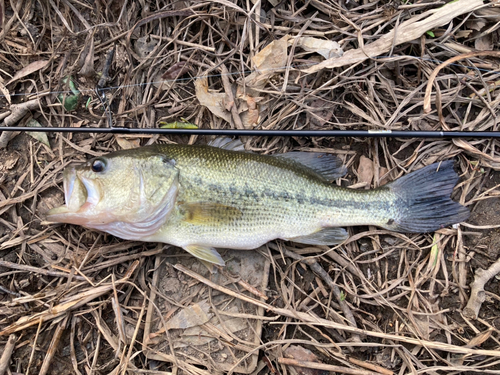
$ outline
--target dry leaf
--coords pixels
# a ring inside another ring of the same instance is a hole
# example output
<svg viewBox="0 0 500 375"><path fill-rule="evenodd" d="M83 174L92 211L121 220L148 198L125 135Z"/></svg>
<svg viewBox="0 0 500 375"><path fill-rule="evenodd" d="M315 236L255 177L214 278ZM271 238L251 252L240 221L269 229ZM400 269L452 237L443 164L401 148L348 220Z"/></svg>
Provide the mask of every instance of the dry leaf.
<svg viewBox="0 0 500 375"><path fill-rule="evenodd" d="M44 68L48 63L50 61L46 60L41 60L31 63L17 72L11 80L7 82L6 86L15 81L19 79L29 75L34 72Z"/></svg>
<svg viewBox="0 0 500 375"><path fill-rule="evenodd" d="M239 103L239 109L241 119L244 127L248 129L253 128L258 125L263 109L258 103L264 99L257 90L263 89L269 81L270 78L281 70L285 68L287 61L287 49L289 36L287 35L282 38L274 41L269 44L256 55L252 59L255 69L255 71L245 78L245 86L237 86L236 97L244 102Z"/></svg>
<svg viewBox="0 0 500 375"><path fill-rule="evenodd" d="M142 58L146 58L156 47L156 46L161 42L152 38L148 35L145 35L145 36L138 38L134 45L134 49L137 54Z"/></svg>
<svg viewBox="0 0 500 375"><path fill-rule="evenodd" d="M466 347L471 348L478 346L479 346L484 342L489 339L492 333L493 333L493 328L488 330L480 333L469 341L466 345Z"/></svg>
<svg viewBox="0 0 500 375"><path fill-rule="evenodd" d="M289 35L274 41L269 44L251 59L256 70L245 78L244 85L239 85L236 90L236 98L240 101L236 103L227 103L229 108L233 105L237 105L241 120L244 128L249 129L253 128L258 125L263 109L258 103L266 99L260 96L259 90L264 88L269 81L270 78L281 70L285 68L287 61L287 51Z"/></svg>
<svg viewBox="0 0 500 375"><path fill-rule="evenodd" d="M268 45L252 58L252 60L258 70L263 70L275 68L284 68L286 63L287 57L287 49L289 36L286 36L278 40L275 40Z"/></svg>
<svg viewBox="0 0 500 375"><path fill-rule="evenodd" d="M487 24L487 22L482 18L481 18L477 17L479 18L474 18L467 21L465 26L473 30L478 31L482 30Z"/></svg>
<svg viewBox="0 0 500 375"><path fill-rule="evenodd" d="M162 79L168 79L170 80L175 79L181 76L186 73L190 70L190 66L185 61L181 61L174 64L162 75Z"/></svg>
<svg viewBox="0 0 500 375"><path fill-rule="evenodd" d="M89 122L86 120L79 120L81 121L73 122L71 125L71 127L79 128L83 126L81 125L85 125Z"/></svg>
<svg viewBox="0 0 500 375"><path fill-rule="evenodd" d="M415 16L401 23L398 28L393 29L380 37L376 40L362 47L346 51L341 57L328 59L318 64L304 70L304 72L310 73L314 73L323 69L329 69L357 63L386 53L396 46L419 38L428 31L447 24L460 15L472 12L485 6L482 0L459 0L447 4L439 8L430 10Z"/></svg>
<svg viewBox="0 0 500 375"><path fill-rule="evenodd" d="M89 33L88 40L88 46L86 46L85 51L82 55L83 63L81 68L79 74L85 77L92 77L95 75L94 64L94 35Z"/></svg>
<svg viewBox="0 0 500 375"><path fill-rule="evenodd" d="M27 132L28 136L29 135L40 142L46 145L50 148L50 144L47 135L47 133L43 132ZM32 119L27 122L26 126L31 127L41 127L41 125L37 120L33 119Z"/></svg>
<svg viewBox="0 0 500 375"><path fill-rule="evenodd" d="M224 321L224 325L218 324L214 325L209 323L204 325L191 327L186 329L185 330L179 340L173 344L174 348L184 347L190 345L196 346L205 345L212 341L216 340L220 335L228 331L232 333L238 332L244 329L248 326L248 322L246 319L238 318L233 318Z"/></svg>
<svg viewBox="0 0 500 375"><path fill-rule="evenodd" d="M417 328L419 332L419 336L425 338L427 341L429 338L429 336L432 330L431 330L429 317L424 315L419 315L415 314L413 317L414 324L415 322L414 328Z"/></svg>
<svg viewBox="0 0 500 375"><path fill-rule="evenodd" d="M380 175L378 187L379 186L382 186L386 184L390 181L390 177L388 173L389 171L388 169L384 167L380 167L379 172L379 177Z"/></svg>
<svg viewBox="0 0 500 375"><path fill-rule="evenodd" d="M339 57L343 55L343 51L341 47L338 43L334 41L321 39L310 37L296 37L288 41L288 45L293 45L294 39L298 41L296 45L308 52L313 52L317 53L321 55L326 59L334 58L335 57Z"/></svg>
<svg viewBox="0 0 500 375"><path fill-rule="evenodd" d="M333 116L333 112L334 113L332 104L325 100L319 98L311 101L308 105L306 111L306 115L312 127L321 129Z"/></svg>
<svg viewBox="0 0 500 375"><path fill-rule="evenodd" d="M245 78L245 82L246 86L250 86L258 89L264 87L268 80L272 75L276 74L278 69L284 69L287 62L287 49L289 36L286 36L278 40L273 41L252 58L256 71Z"/></svg>
<svg viewBox="0 0 500 375"><path fill-rule="evenodd" d="M258 106L256 101L253 97L249 96L247 96L246 100L248 107L248 114L247 119L246 117L247 123L243 125L245 125L245 127L252 127L258 124L259 116L259 111Z"/></svg>
<svg viewBox="0 0 500 375"><path fill-rule="evenodd" d="M6 88L2 82L0 82L0 91L5 97L10 107L11 103L11 98L9 90Z"/></svg>
<svg viewBox="0 0 500 375"><path fill-rule="evenodd" d="M357 172L359 180L359 182L361 182L366 183L368 187L371 183L373 179L374 175L373 166L373 162L368 158L364 156L361 156Z"/></svg>
<svg viewBox="0 0 500 375"><path fill-rule="evenodd" d="M16 153L8 153L6 158L0 165L0 172L6 171L7 170L11 170L16 164L20 157L20 155Z"/></svg>
<svg viewBox="0 0 500 375"><path fill-rule="evenodd" d="M210 305L205 301L201 301L185 308L180 311L166 323L167 329L186 329L192 327L198 326L206 323L210 320L213 314L209 314Z"/></svg>
<svg viewBox="0 0 500 375"><path fill-rule="evenodd" d="M287 348L284 352L285 357L294 359L299 362L315 362L319 363L320 362L317 356L310 350L298 345L292 345ZM318 375L324 373L320 370L311 368L304 367L292 366L295 371L298 375Z"/></svg>
<svg viewBox="0 0 500 375"><path fill-rule="evenodd" d="M140 143L139 139L132 139L128 140L122 137L116 137L116 140L118 144L121 148L122 149L126 150L127 149L131 149L140 147Z"/></svg>
<svg viewBox="0 0 500 375"><path fill-rule="evenodd" d="M225 110L224 103L227 94L221 93L209 93L208 88L208 81L207 77L201 77L195 81L195 86L196 96L200 104L206 107L215 115L223 119L228 122L232 121L231 120L231 114Z"/></svg>
<svg viewBox="0 0 500 375"><path fill-rule="evenodd" d="M475 48L480 51L488 51L493 49L493 45L492 36L491 34L487 34L480 37L475 40Z"/></svg>
<svg viewBox="0 0 500 375"><path fill-rule="evenodd" d="M318 362L318 358L317 357L314 353L309 350L298 345L292 345L285 349L284 353L286 357L295 359L299 361Z"/></svg>
<svg viewBox="0 0 500 375"><path fill-rule="evenodd" d="M237 98L245 101L239 106L239 111L241 114L241 119L243 124L246 129L250 129L253 128L259 124L260 115L261 111L261 108L258 103L264 99L263 97L255 97L248 95L243 95Z"/></svg>

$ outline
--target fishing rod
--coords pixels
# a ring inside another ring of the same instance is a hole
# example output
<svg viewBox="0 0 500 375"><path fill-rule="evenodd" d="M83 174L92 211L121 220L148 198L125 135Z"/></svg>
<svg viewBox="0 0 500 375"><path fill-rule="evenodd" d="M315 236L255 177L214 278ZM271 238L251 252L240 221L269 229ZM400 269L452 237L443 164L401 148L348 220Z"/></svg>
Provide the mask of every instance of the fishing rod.
<svg viewBox="0 0 500 375"><path fill-rule="evenodd" d="M145 128L107 127L97 128L51 127L15 127L17 126L3 127L0 126L0 132L6 131L11 132L15 131L38 132L77 133L100 133L123 134L152 134L175 135L195 135L218 136L265 136L274 137L278 136L285 137L357 137L380 138L445 138L450 139L455 138L470 138L475 139L500 138L500 132L496 131L411 131L389 130L250 130L228 129L179 129Z"/></svg>
<svg viewBox="0 0 500 375"><path fill-rule="evenodd" d="M104 91L114 89L142 85L147 83L114 87L104 87L108 78L108 73L114 54L114 47L108 53L101 80L94 89L86 90L95 92L101 102L108 119L108 126L99 128L51 127L36 127L0 126L0 132L46 132L69 133L100 133L123 134L151 134L174 135L195 135L218 136L237 136L298 137L354 137L377 138L436 138L457 139L461 138L480 139L495 139L500 138L500 131L433 131L389 130L384 129L374 130L264 130L216 129L176 128L130 128L113 126L112 115ZM177 78L173 80L163 80L158 83L181 80ZM51 92L54 93L73 93L71 91ZM210 75L216 77L222 76L222 74ZM425 58L411 57L423 60ZM453 63L448 64L461 66ZM240 74L238 73L226 73L229 74ZM431 58L426 60L433 61Z"/></svg>

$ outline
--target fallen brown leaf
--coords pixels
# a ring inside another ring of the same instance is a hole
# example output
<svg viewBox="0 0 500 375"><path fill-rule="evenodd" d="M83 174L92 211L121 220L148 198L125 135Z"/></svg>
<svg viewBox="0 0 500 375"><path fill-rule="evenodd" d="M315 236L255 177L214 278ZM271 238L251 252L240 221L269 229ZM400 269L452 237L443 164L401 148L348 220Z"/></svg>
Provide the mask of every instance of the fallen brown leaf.
<svg viewBox="0 0 500 375"><path fill-rule="evenodd" d="M326 59L342 56L343 52L342 48L338 43L334 41L321 39L312 37L296 37L288 40L288 44L290 45L294 43L294 40L298 40L296 45L308 52L314 52L319 54Z"/></svg>
<svg viewBox="0 0 500 375"><path fill-rule="evenodd" d="M208 88L208 81L207 77L201 77L195 81L196 96L200 104L206 107L215 115L223 119L228 122L232 121L231 120L231 114L225 109L224 102L227 94L221 93L209 93Z"/></svg>
<svg viewBox="0 0 500 375"><path fill-rule="evenodd" d="M162 79L171 79L169 80L175 79L181 76L186 73L190 70L190 68L185 61L181 61L176 63L169 67L169 69L162 75Z"/></svg>
<svg viewBox="0 0 500 375"><path fill-rule="evenodd" d="M48 60L39 60L32 63L31 63L17 72L12 78L12 79L7 82L6 86L15 81L31 74L39 70L44 68L49 62Z"/></svg>
<svg viewBox="0 0 500 375"><path fill-rule="evenodd" d="M131 139L129 140L122 137L116 137L116 140L121 149L127 150L125 149L131 149L140 147L140 141L137 139Z"/></svg>
<svg viewBox="0 0 500 375"><path fill-rule="evenodd" d="M358 174L359 182L367 183L368 188L371 183L373 179L374 174L373 167L373 162L368 158L364 156L361 156L357 172Z"/></svg>

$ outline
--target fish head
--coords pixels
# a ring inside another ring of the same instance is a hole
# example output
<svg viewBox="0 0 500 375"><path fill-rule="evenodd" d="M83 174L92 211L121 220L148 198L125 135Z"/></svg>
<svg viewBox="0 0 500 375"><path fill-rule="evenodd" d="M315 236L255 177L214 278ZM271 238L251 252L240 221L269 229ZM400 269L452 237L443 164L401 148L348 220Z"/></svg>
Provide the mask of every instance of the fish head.
<svg viewBox="0 0 500 375"><path fill-rule="evenodd" d="M51 209L45 217L48 222L74 224L105 231L123 238L135 238L139 235L146 236L155 232L166 220L175 202L178 188L178 171L175 167L175 162L164 155L154 152L137 149L117 152L94 158L84 163L72 163L63 171L63 181L65 201L65 205Z"/></svg>

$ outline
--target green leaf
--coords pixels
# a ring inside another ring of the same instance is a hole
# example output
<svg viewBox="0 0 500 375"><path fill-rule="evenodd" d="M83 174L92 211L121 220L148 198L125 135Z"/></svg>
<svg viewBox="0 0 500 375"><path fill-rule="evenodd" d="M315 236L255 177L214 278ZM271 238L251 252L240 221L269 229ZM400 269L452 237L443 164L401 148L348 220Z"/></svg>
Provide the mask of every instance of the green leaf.
<svg viewBox="0 0 500 375"><path fill-rule="evenodd" d="M176 122L168 123L164 122L160 122L160 128L167 129L198 129L198 126L194 124L188 122L178 121L174 121Z"/></svg>
<svg viewBox="0 0 500 375"><path fill-rule="evenodd" d="M71 78L68 83L68 85L73 94L77 96L80 95L80 91L77 89L75 84L73 80Z"/></svg>
<svg viewBox="0 0 500 375"><path fill-rule="evenodd" d="M344 291L342 289L340 292L340 297L341 301L345 301L346 299L346 295Z"/></svg>
<svg viewBox="0 0 500 375"><path fill-rule="evenodd" d="M91 96L90 98L89 96L85 105L85 108L88 109L90 104L92 100Z"/></svg>
<svg viewBox="0 0 500 375"><path fill-rule="evenodd" d="M431 38L435 38L435 35L433 31L428 31L425 33L431 37Z"/></svg>
<svg viewBox="0 0 500 375"><path fill-rule="evenodd" d="M65 94L62 93L57 96L57 98L61 104L62 103L66 111L72 111L76 109L78 105L81 94L77 88L75 83L69 75L62 80L65 86L66 91L69 87L69 89L73 95Z"/></svg>
<svg viewBox="0 0 500 375"><path fill-rule="evenodd" d="M64 97L61 93L58 97L58 99L63 105L66 111L72 111L76 109L78 105L79 97L80 96L70 96Z"/></svg>

